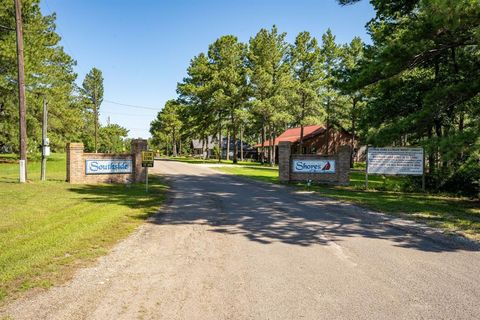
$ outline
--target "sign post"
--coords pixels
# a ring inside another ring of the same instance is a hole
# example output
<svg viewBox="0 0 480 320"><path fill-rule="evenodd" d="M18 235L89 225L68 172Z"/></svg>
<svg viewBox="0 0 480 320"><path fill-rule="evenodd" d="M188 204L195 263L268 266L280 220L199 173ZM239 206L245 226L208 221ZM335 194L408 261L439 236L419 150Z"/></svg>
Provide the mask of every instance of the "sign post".
<svg viewBox="0 0 480 320"><path fill-rule="evenodd" d="M425 192L425 155L423 155L423 161L422 182L422 191Z"/></svg>
<svg viewBox="0 0 480 320"><path fill-rule="evenodd" d="M142 167L145 167L146 169L146 174L145 172L146 178L145 176L146 187L146 191L148 194L148 168L154 166L154 152L148 151L142 151Z"/></svg>
<svg viewBox="0 0 480 320"><path fill-rule="evenodd" d="M366 161L365 176L365 188L367 191L368 187L368 152L369 148L367 145L367 157Z"/></svg>

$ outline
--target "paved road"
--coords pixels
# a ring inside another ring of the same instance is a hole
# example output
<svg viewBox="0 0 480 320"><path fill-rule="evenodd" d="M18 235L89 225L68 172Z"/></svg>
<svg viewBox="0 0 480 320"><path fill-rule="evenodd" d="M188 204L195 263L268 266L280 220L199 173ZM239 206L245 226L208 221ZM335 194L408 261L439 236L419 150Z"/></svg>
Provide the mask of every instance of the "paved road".
<svg viewBox="0 0 480 320"><path fill-rule="evenodd" d="M171 182L174 190L171 201L156 218L145 224L93 267L81 270L69 283L10 305L7 313L18 319L302 319L478 319L480 314L480 252L423 238L390 226L360 208L299 193L281 186L271 186L221 174L202 166L163 161L156 163L155 171L164 173Z"/></svg>

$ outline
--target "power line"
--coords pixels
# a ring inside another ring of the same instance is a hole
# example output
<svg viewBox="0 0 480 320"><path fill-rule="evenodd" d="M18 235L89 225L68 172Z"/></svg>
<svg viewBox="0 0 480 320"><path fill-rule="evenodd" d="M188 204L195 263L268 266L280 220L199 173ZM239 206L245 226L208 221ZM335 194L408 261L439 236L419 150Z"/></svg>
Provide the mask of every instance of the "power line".
<svg viewBox="0 0 480 320"><path fill-rule="evenodd" d="M100 112L104 115L106 114L110 116L122 115L125 116L133 116L148 117L152 117L152 115L150 114L139 114L125 113L111 112L107 112L103 111L105 112Z"/></svg>
<svg viewBox="0 0 480 320"><path fill-rule="evenodd" d="M161 111L160 108L156 107L146 106L134 105L122 103L117 102L109 100L104 99L103 102L119 105L134 108L145 109L150 110Z"/></svg>

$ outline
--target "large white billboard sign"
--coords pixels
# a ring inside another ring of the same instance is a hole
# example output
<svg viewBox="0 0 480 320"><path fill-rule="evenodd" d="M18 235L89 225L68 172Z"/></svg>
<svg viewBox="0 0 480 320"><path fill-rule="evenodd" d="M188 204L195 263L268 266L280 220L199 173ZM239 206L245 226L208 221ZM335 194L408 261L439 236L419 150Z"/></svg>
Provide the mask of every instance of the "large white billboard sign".
<svg viewBox="0 0 480 320"><path fill-rule="evenodd" d="M368 148L367 163L367 174L400 175L423 175L423 169L424 153L423 148Z"/></svg>

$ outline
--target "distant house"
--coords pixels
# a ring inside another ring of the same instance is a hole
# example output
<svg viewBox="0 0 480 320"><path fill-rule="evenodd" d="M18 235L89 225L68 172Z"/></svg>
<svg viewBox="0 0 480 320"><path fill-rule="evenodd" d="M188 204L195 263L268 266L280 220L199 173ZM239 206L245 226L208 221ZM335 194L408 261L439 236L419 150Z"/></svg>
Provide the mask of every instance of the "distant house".
<svg viewBox="0 0 480 320"><path fill-rule="evenodd" d="M239 160L241 157L241 149L243 149L243 159L256 159L257 157L257 149L248 144L244 141L241 142L238 138L236 142L237 144L237 156ZM222 158L226 160L227 148L227 142L228 140L225 136L222 140ZM234 139L230 137L229 148L229 158L231 159L233 158L234 150Z"/></svg>
<svg viewBox="0 0 480 320"><path fill-rule="evenodd" d="M327 131L324 126L316 125L304 126L302 154L331 154L336 152L339 146L352 144L352 136L347 130L330 128L328 135L328 150L327 147ZM301 128L299 127L288 129L275 139L272 143L277 151L278 145L281 141L287 141L292 143L292 148L293 152L300 153L300 136ZM359 149L358 141L358 137L354 137L354 158L358 157L357 153ZM271 141L265 140L264 145L265 149L268 150ZM254 146L260 149L262 145L261 143Z"/></svg>
<svg viewBox="0 0 480 320"><path fill-rule="evenodd" d="M192 152L194 156L201 156L207 158L211 158L215 157L214 150L218 145L218 138L215 136L208 136L207 139L196 139L192 140ZM253 148L248 144L237 139L237 148L238 152L237 155L240 160L241 154L240 148L243 147L243 158L257 158L257 152L256 148ZM222 159L226 159L227 151L227 143L228 139L226 137L222 137L221 150L221 155ZM229 158L232 159L234 150L234 142L233 138L230 138L229 148Z"/></svg>
<svg viewBox="0 0 480 320"><path fill-rule="evenodd" d="M192 151L194 156L203 156L207 158L213 157L214 156L214 152L213 151L215 147L218 143L218 139L213 136L209 136L205 139L193 139L192 142Z"/></svg>

